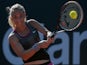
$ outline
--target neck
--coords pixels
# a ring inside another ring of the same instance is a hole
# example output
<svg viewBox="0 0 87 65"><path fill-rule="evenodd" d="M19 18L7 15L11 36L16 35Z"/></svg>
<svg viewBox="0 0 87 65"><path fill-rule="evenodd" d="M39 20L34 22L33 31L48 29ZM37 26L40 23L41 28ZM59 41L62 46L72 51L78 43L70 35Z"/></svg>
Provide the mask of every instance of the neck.
<svg viewBox="0 0 87 65"><path fill-rule="evenodd" d="M21 26L16 26L15 31L19 32L23 32L26 28L26 25L22 24Z"/></svg>
<svg viewBox="0 0 87 65"><path fill-rule="evenodd" d="M16 28L15 31L21 36L26 36L29 32L29 30L25 24L23 25L22 25Z"/></svg>

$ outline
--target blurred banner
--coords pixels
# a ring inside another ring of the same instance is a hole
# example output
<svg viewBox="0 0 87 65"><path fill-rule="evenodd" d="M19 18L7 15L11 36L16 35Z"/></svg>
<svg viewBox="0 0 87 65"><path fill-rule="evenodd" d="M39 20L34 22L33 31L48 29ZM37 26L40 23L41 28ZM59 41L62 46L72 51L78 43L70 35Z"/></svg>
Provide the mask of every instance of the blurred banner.
<svg viewBox="0 0 87 65"><path fill-rule="evenodd" d="M1 41L0 48L0 65L22 65L23 63L23 62L20 57L17 57L12 50L8 42L8 36L9 34L12 30L8 24L8 13L7 13L5 8L9 6L11 6L16 3L20 3L21 4L25 7L27 14L27 19L31 19L31 18L35 19L41 23L49 29L49 30L54 31L57 29L57 25L59 22L60 14L60 10L63 4L67 2L69 0L62 0L64 1L58 0L24 0L26 1L22 0L0 0L0 43ZM74 65L76 64L81 65L85 65L83 64L87 65L87 21L86 23L87 15L86 17L87 12L86 8L87 4L86 0L77 0L78 3L82 6L84 13L84 18L82 23L80 27L73 31L69 32L64 32L57 34L55 38L56 38L54 43L52 45L48 46L50 47L46 50L50 56L51 61L55 64L53 65L66 65L64 64L70 65ZM43 35L40 33L39 32L40 39L43 39Z"/></svg>

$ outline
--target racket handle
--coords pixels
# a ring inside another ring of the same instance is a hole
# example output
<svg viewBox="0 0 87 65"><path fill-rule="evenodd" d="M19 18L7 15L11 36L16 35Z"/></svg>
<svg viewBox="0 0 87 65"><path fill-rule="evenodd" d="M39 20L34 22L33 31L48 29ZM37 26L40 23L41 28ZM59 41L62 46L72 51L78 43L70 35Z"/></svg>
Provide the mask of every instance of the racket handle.
<svg viewBox="0 0 87 65"><path fill-rule="evenodd" d="M52 39L56 34L56 32L53 32L53 34L51 36Z"/></svg>
<svg viewBox="0 0 87 65"><path fill-rule="evenodd" d="M66 31L64 30L59 30L61 31L57 31L53 32L53 34L51 36L52 39L56 34Z"/></svg>

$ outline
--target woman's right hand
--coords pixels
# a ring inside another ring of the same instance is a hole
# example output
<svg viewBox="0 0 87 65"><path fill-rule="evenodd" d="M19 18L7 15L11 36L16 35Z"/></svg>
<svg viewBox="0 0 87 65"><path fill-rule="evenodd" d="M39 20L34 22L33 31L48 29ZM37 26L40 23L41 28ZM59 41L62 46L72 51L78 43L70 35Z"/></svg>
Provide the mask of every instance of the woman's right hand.
<svg viewBox="0 0 87 65"><path fill-rule="evenodd" d="M47 40L43 40L38 43L38 46L41 48L48 48L48 47L52 42L53 44L54 38L48 38Z"/></svg>
<svg viewBox="0 0 87 65"><path fill-rule="evenodd" d="M47 43L47 40L43 40L38 43L39 48L46 48L50 45Z"/></svg>

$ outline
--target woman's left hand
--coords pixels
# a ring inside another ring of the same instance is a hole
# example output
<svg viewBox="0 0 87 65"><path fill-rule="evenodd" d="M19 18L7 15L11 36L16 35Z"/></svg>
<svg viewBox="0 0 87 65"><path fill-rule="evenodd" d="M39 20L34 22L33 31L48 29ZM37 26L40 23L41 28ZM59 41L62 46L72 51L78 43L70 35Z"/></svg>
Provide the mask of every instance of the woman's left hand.
<svg viewBox="0 0 87 65"><path fill-rule="evenodd" d="M47 42L50 46L50 44L54 43L54 38L49 37L47 38Z"/></svg>

